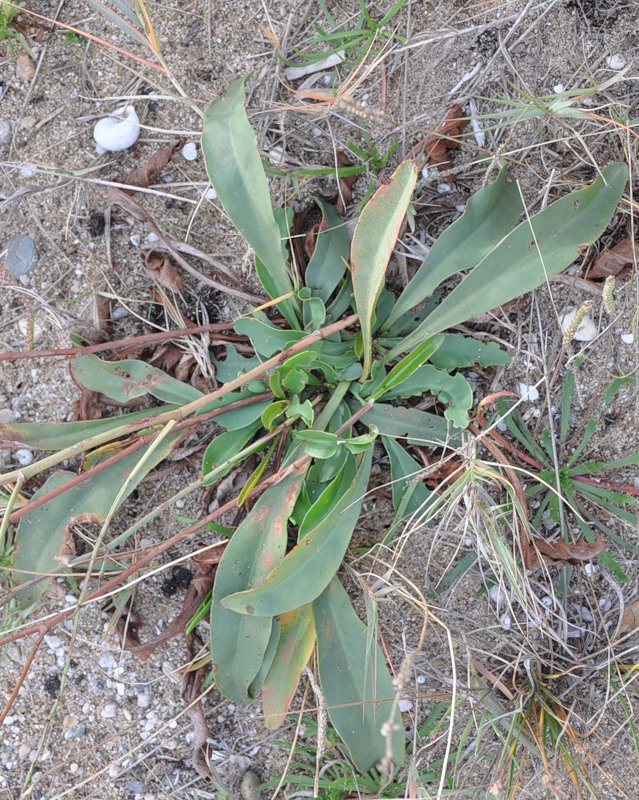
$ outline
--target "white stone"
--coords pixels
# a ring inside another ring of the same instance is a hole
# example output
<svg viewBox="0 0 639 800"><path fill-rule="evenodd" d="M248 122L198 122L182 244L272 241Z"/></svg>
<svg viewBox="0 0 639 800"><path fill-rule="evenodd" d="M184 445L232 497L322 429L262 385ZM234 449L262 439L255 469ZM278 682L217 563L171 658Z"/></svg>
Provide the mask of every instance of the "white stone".
<svg viewBox="0 0 639 800"><path fill-rule="evenodd" d="M553 91L557 94L560 94L565 91L565 87L562 83L558 83L553 87Z"/></svg>
<svg viewBox="0 0 639 800"><path fill-rule="evenodd" d="M400 712L404 713L412 710L413 706L413 702L407 699L400 699L398 702L398 707Z"/></svg>
<svg viewBox="0 0 639 800"><path fill-rule="evenodd" d="M15 457L21 466L26 466L30 465L33 461L34 456L32 451L27 449L20 449L15 452Z"/></svg>
<svg viewBox="0 0 639 800"><path fill-rule="evenodd" d="M617 70L623 69L626 64L626 59L624 55L620 53L615 53L610 56L607 60L608 65L610 69Z"/></svg>
<svg viewBox="0 0 639 800"><path fill-rule="evenodd" d="M437 185L436 190L439 193L448 193L452 191L450 184L446 182Z"/></svg>
<svg viewBox="0 0 639 800"><path fill-rule="evenodd" d="M132 147L138 139L140 134L140 124L135 108L130 104L117 109L110 115L98 121L94 128L93 135L96 142L96 149L98 153L123 151Z"/></svg>
<svg viewBox="0 0 639 800"><path fill-rule="evenodd" d="M270 162L276 165L282 164L286 157L286 153L283 148L279 146L274 146L268 153L268 158Z"/></svg>
<svg viewBox="0 0 639 800"><path fill-rule="evenodd" d="M598 330L589 314L586 314L583 318L574 335L574 340L587 342L595 339L598 333ZM567 331L575 316L577 308L571 307L561 314L560 319L561 328L564 333Z"/></svg>
<svg viewBox="0 0 639 800"><path fill-rule="evenodd" d="M193 142L187 142L182 149L182 154L185 160L190 161L195 161L197 158L197 145Z"/></svg>
<svg viewBox="0 0 639 800"><path fill-rule="evenodd" d="M111 719L117 716L117 706L114 704L108 704L101 710L101 717L104 719Z"/></svg>
<svg viewBox="0 0 639 800"><path fill-rule="evenodd" d="M522 398L528 401L533 402L539 399L539 392L536 386L523 383L518 383L518 391Z"/></svg>
<svg viewBox="0 0 639 800"><path fill-rule="evenodd" d="M211 186L206 191L204 196L206 200L213 201L218 198L217 197L217 193L215 189Z"/></svg>
<svg viewBox="0 0 639 800"><path fill-rule="evenodd" d="M463 213L466 209L466 204L464 203L460 203L462 204L458 204L455 206L456 210L460 213Z"/></svg>
<svg viewBox="0 0 639 800"><path fill-rule="evenodd" d="M423 675L418 675L416 678L416 683L419 685L424 685L426 682L426 677Z"/></svg>
<svg viewBox="0 0 639 800"><path fill-rule="evenodd" d="M601 597L598 602L601 609L604 613L608 612L610 610L611 606L611 602L608 598L604 597Z"/></svg>
<svg viewBox="0 0 639 800"><path fill-rule="evenodd" d="M622 342L626 344L633 344L634 342L634 335L631 333L627 333L625 334L621 334L620 338L621 338Z"/></svg>
<svg viewBox="0 0 639 800"><path fill-rule="evenodd" d="M0 409L0 424L11 424L15 419L15 415L12 410L7 408L2 408L4 409Z"/></svg>
<svg viewBox="0 0 639 800"><path fill-rule="evenodd" d="M160 238L156 233L152 232L150 232L147 236L147 242L152 244L158 242Z"/></svg>
<svg viewBox="0 0 639 800"><path fill-rule="evenodd" d="M60 649L62 645L62 641L60 637L53 635L45 635L44 640L49 649L55 652L56 650Z"/></svg>
<svg viewBox="0 0 639 800"><path fill-rule="evenodd" d="M40 341L44 335L44 329L37 321L33 321L31 326L26 318L22 318L18 320L18 330L26 340L32 334L34 343Z"/></svg>
<svg viewBox="0 0 639 800"><path fill-rule="evenodd" d="M506 630L510 630L512 625L512 621L510 615L507 613L505 613L500 616L500 623L502 627Z"/></svg>
<svg viewBox="0 0 639 800"><path fill-rule="evenodd" d="M584 569L587 575L594 575L598 568L598 566L589 562L584 565Z"/></svg>
<svg viewBox="0 0 639 800"><path fill-rule="evenodd" d="M139 694L137 700L137 705L142 708L148 708L151 704L151 698L149 694Z"/></svg>

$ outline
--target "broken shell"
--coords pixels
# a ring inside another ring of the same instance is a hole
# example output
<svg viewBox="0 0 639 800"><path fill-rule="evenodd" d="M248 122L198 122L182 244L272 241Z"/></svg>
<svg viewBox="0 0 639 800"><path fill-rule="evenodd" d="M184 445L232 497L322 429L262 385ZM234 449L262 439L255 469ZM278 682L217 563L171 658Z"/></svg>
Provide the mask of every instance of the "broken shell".
<svg viewBox="0 0 639 800"><path fill-rule="evenodd" d="M116 152L128 149L134 145L140 134L140 123L135 109L131 104L117 109L110 115L98 121L94 128L93 135L96 142L96 150L101 154L105 152Z"/></svg>
<svg viewBox="0 0 639 800"><path fill-rule="evenodd" d="M594 340L598 334L598 330L589 314L585 314L573 337L574 340L586 342ZM575 316L577 309L570 307L560 316L560 321L562 332L566 332Z"/></svg>
<svg viewBox="0 0 639 800"><path fill-rule="evenodd" d="M622 342L626 344L633 344L634 342L634 335L631 333L625 333L620 336Z"/></svg>
<svg viewBox="0 0 639 800"><path fill-rule="evenodd" d="M539 399L539 392L537 388L533 385L529 385L524 383L518 383L518 392L523 399L528 401L533 402Z"/></svg>

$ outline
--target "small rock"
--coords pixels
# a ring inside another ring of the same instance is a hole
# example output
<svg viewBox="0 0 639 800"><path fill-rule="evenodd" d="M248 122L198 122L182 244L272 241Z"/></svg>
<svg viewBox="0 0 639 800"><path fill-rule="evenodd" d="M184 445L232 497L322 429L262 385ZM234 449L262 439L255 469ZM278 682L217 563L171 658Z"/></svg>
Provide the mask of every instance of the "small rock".
<svg viewBox="0 0 639 800"><path fill-rule="evenodd" d="M466 204L464 203L460 203L455 206L456 210L460 213L463 213L466 209Z"/></svg>
<svg viewBox="0 0 639 800"><path fill-rule="evenodd" d="M142 781L136 780L131 780L126 783L126 788L130 791L137 794L144 792L145 785Z"/></svg>
<svg viewBox="0 0 639 800"><path fill-rule="evenodd" d="M512 619L508 613L505 613L500 616L500 623L502 627L506 630L510 630L512 625Z"/></svg>
<svg viewBox="0 0 639 800"><path fill-rule="evenodd" d="M151 698L149 694L139 694L137 698L137 705L142 708L148 708L151 704Z"/></svg>
<svg viewBox="0 0 639 800"><path fill-rule="evenodd" d="M423 675L418 675L416 678L416 683L419 685L424 685L426 682L426 677Z"/></svg>
<svg viewBox="0 0 639 800"><path fill-rule="evenodd" d="M591 576L595 574L598 569L598 565L589 562L584 565L584 569L587 575Z"/></svg>
<svg viewBox="0 0 639 800"><path fill-rule="evenodd" d="M11 409L5 408L0 410L0 424L12 424L15 420L15 414Z"/></svg>
<svg viewBox="0 0 639 800"><path fill-rule="evenodd" d="M262 782L258 774L249 768L244 774L240 782L240 793L242 800L260 800L261 796L261 793L259 788Z"/></svg>
<svg viewBox="0 0 639 800"><path fill-rule="evenodd" d="M57 650L62 646L63 642L59 636L51 635L45 635L44 640L49 649L55 652Z"/></svg>
<svg viewBox="0 0 639 800"><path fill-rule="evenodd" d="M69 770L71 774L75 774L77 773L79 769L79 765L75 762L74 762L69 765Z"/></svg>
<svg viewBox="0 0 639 800"><path fill-rule="evenodd" d="M206 190L205 195L205 199L210 200L208 201L213 201L217 198L217 194L216 190L212 187L211 187Z"/></svg>
<svg viewBox="0 0 639 800"><path fill-rule="evenodd" d="M612 605L610 600L607 598L603 597L599 599L599 605L601 609L604 613L606 613L610 610Z"/></svg>
<svg viewBox="0 0 639 800"><path fill-rule="evenodd" d="M626 59L624 55L619 53L617 53L610 56L607 61L609 68L617 71L623 69L626 64Z"/></svg>
<svg viewBox="0 0 639 800"><path fill-rule="evenodd" d="M400 699L398 702L398 707L401 713L405 713L413 709L413 702L407 699Z"/></svg>
<svg viewBox="0 0 639 800"><path fill-rule="evenodd" d="M31 751L31 747L27 744L22 744L19 748L18 752L18 756L20 760L24 760L28 758L29 754Z"/></svg>
<svg viewBox="0 0 639 800"><path fill-rule="evenodd" d="M182 154L185 160L190 161L195 161L197 158L197 145L193 142L187 142L184 146L182 150Z"/></svg>
<svg viewBox="0 0 639 800"><path fill-rule="evenodd" d="M586 314L583 318L573 337L575 341L591 341L595 339L598 333L597 328L589 314ZM560 319L561 329L565 334L575 316L577 308L571 307L561 314Z"/></svg>
<svg viewBox="0 0 639 800"><path fill-rule="evenodd" d="M565 87L562 83L558 83L553 87L553 91L557 94L560 94L565 91Z"/></svg>
<svg viewBox="0 0 639 800"><path fill-rule="evenodd" d="M13 278L17 279L34 271L39 259L39 254L34 242L29 236L23 235L16 235L9 238L3 247L0 253L0 257L6 269Z"/></svg>
<svg viewBox="0 0 639 800"><path fill-rule="evenodd" d="M23 318L18 321L18 329L20 334L27 340L31 335L34 343L41 341L44 335L44 329L37 321L33 321L32 325L30 325L28 319Z"/></svg>
<svg viewBox="0 0 639 800"><path fill-rule="evenodd" d="M539 392L537 388L533 385L529 385L524 383L518 383L518 391L522 398L528 401L533 402L539 399Z"/></svg>
<svg viewBox="0 0 639 800"><path fill-rule="evenodd" d="M11 123L8 119L4 118L0 118L0 150L10 143L12 136L12 128Z"/></svg>
<svg viewBox="0 0 639 800"><path fill-rule="evenodd" d="M117 713L117 706L114 704L108 704L101 710L101 717L104 719L111 719L116 717Z"/></svg>
<svg viewBox="0 0 639 800"><path fill-rule="evenodd" d="M452 191L452 189L449 183L444 182L442 183L437 185L436 190L439 193L448 193Z"/></svg>
<svg viewBox="0 0 639 800"><path fill-rule="evenodd" d="M27 131L32 130L35 126L37 122L36 117L29 115L22 118L20 122L20 127Z"/></svg>
<svg viewBox="0 0 639 800"><path fill-rule="evenodd" d="M154 232L150 232L147 236L147 242L151 244L154 243L158 242L160 237L155 233Z"/></svg>
<svg viewBox="0 0 639 800"><path fill-rule="evenodd" d="M33 461L33 451L25 449L20 449L15 452L15 457L21 466L26 466L30 465Z"/></svg>
<svg viewBox="0 0 639 800"><path fill-rule="evenodd" d="M633 344L634 342L634 335L631 333L627 333L625 334L621 334L620 338L623 343L628 344Z"/></svg>
<svg viewBox="0 0 639 800"><path fill-rule="evenodd" d="M28 82L35 76L35 66L30 57L26 54L22 54L16 59L15 74L17 80L23 82Z"/></svg>
<svg viewBox="0 0 639 800"><path fill-rule="evenodd" d="M103 651L103 652L99 660L99 666L104 669L110 669L115 668L116 664L113 658L108 651Z"/></svg>

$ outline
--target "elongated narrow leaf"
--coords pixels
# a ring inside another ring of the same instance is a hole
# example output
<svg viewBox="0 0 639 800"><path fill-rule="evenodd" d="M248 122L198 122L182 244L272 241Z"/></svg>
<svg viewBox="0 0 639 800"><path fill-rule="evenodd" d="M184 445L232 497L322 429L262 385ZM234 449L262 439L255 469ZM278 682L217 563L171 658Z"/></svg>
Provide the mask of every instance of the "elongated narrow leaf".
<svg viewBox="0 0 639 800"><path fill-rule="evenodd" d="M327 514L321 518L313 528L305 533L295 548L279 563L262 584L251 590L236 593L224 598L221 605L242 614L268 617L290 611L312 601L324 590L338 570L345 554L358 518L370 475L373 450L371 445L361 459L357 472L339 500Z"/></svg>
<svg viewBox="0 0 639 800"><path fill-rule="evenodd" d="M215 680L222 694L236 702L245 702L250 699L249 688L258 674L264 660L272 629L272 617L250 617L233 612L221 606L220 600L232 593L248 589L260 584L284 555L287 536L287 522L303 482L303 475L296 471L278 484L265 491L230 540L218 567L213 592L211 608L211 644Z"/></svg>
<svg viewBox="0 0 639 800"><path fill-rule="evenodd" d="M370 640L369 631L359 619L352 607L347 594L338 579L334 578L328 587L312 604L317 638L317 654L319 675L331 722L344 742L349 756L361 772L366 772L375 766L386 753L386 740L382 733L382 727L391 717L394 692L392 680L381 649L377 643ZM391 721L397 724L391 735L391 752L393 761L398 768L404 762L404 734L400 719Z"/></svg>
<svg viewBox="0 0 639 800"><path fill-rule="evenodd" d="M253 699L257 698L261 692L265 681L273 663L277 650L278 644L280 637L280 620L275 617L272 621L271 633L262 664L256 676L251 683L248 689L249 696Z"/></svg>
<svg viewBox="0 0 639 800"><path fill-rule="evenodd" d="M164 372L142 361L130 359L116 362L103 361L94 355L84 355L70 361L70 370L74 380L79 384L93 391L99 392L116 401L126 402L149 393L166 403L185 404L202 397L202 393L193 387L169 376Z"/></svg>
<svg viewBox="0 0 639 800"><path fill-rule="evenodd" d="M407 438L409 444L449 444L453 447L458 446L461 442L458 435L453 434L450 424L444 419L418 409L397 407L382 403L377 403L361 419L367 425L375 424L382 435L392 436L398 438Z"/></svg>
<svg viewBox="0 0 639 800"><path fill-rule="evenodd" d="M248 120L244 106L245 99L244 78L229 85L225 96L212 101L205 114L202 145L207 173L220 201L237 229L241 232L268 272L273 284L268 290L273 298L292 292L293 286L282 251L280 231L274 216L266 178L259 153L255 134ZM292 304L288 301L279 306L291 326L298 327Z"/></svg>
<svg viewBox="0 0 639 800"><path fill-rule="evenodd" d="M159 414L176 409L175 405L165 405L157 408L140 411L111 418L72 422L48 423L18 423L0 424L0 441L6 441L30 445L40 450L59 450L73 445L83 440L99 434L125 426L143 419L150 419L153 413Z"/></svg>
<svg viewBox="0 0 639 800"><path fill-rule="evenodd" d="M473 338L457 335L445 334L440 346L430 359L430 363L434 366L441 369L452 370L475 365L488 366L510 364L511 358L498 345L492 342L483 342Z"/></svg>
<svg viewBox="0 0 639 800"><path fill-rule="evenodd" d="M355 229L351 249L352 282L356 307L359 316L363 340L364 366L363 370L365 378L369 374L372 357L372 317L378 297L383 285L387 267L416 182L417 170L413 162L403 162L390 179L390 183L382 185L367 204L361 214Z"/></svg>
<svg viewBox="0 0 639 800"><path fill-rule="evenodd" d="M316 239L314 252L307 266L305 277L305 284L313 291L313 295L326 303L346 272L346 263L349 257L350 245L350 238L346 223L337 213L334 207L318 198L315 198L323 214L322 225Z"/></svg>
<svg viewBox="0 0 639 800"><path fill-rule="evenodd" d="M509 175L508 168L504 167L494 182L471 197L462 216L447 228L435 242L424 261L398 300L391 314L384 325L384 329L388 329L405 314L431 294L440 283L457 272L473 267L488 253L492 251L498 242L512 230L523 209L517 185Z"/></svg>
<svg viewBox="0 0 639 800"><path fill-rule="evenodd" d="M550 277L570 265L578 256L580 247L594 242L603 233L624 191L628 173L626 164L613 163L603 170L603 177L598 178L593 184L562 198L530 219L523 222L494 248L437 307L433 313L410 335L390 353L391 358L411 348L427 337L465 321L471 317L496 307L541 285Z"/></svg>
<svg viewBox="0 0 639 800"><path fill-rule="evenodd" d="M271 730L278 728L284 721L302 672L309 660L315 644L315 631L311 605L306 605L280 616L279 640L272 663L262 690L262 705L266 726Z"/></svg>
<svg viewBox="0 0 639 800"><path fill-rule="evenodd" d="M129 455L87 480L26 513L19 521L15 537L15 546L12 559L13 575L17 585L28 582L35 576L62 572L60 557L75 554L71 530L72 523L85 522L100 523L104 521L125 482L144 458L144 466L128 484L120 502L128 496L148 473L168 455L180 436L170 434L147 456L150 445ZM22 607L27 607L39 600L50 582L50 578L45 577L42 581L17 592L17 598ZM34 499L62 486L76 476L73 472L58 471L49 477L42 488L34 495Z"/></svg>
<svg viewBox="0 0 639 800"><path fill-rule="evenodd" d="M434 336L423 342L409 354L403 358L395 365L381 382L379 386L371 393L371 398L376 400L395 389L395 388L409 379L421 366L426 361L432 356L442 343L444 338L443 336Z"/></svg>
<svg viewBox="0 0 639 800"><path fill-rule="evenodd" d="M420 508L424 510L433 493L427 488L419 477L421 471L424 467L414 460L398 440L388 436L383 436L382 442L389 456L391 468L393 506L397 512L404 502L403 513L406 518Z"/></svg>

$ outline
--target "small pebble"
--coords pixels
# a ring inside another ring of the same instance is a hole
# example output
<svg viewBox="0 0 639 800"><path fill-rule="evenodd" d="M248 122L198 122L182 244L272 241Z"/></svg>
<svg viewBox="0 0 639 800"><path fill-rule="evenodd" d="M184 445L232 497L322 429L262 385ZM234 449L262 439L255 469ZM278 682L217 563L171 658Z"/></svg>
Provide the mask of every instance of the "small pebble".
<svg viewBox="0 0 639 800"><path fill-rule="evenodd" d="M463 213L466 209L466 204L464 203L460 203L455 206L456 210L460 213Z"/></svg>
<svg viewBox="0 0 639 800"><path fill-rule="evenodd" d="M213 201L218 198L217 197L217 193L215 189L213 187L209 187L206 191L204 196L206 200Z"/></svg>
<svg viewBox="0 0 639 800"><path fill-rule="evenodd" d="M151 698L149 694L139 694L137 698L137 705L142 708L148 708L151 704Z"/></svg>
<svg viewBox="0 0 639 800"><path fill-rule="evenodd" d="M599 605L603 612L605 613L609 611L611 607L611 601L607 598L603 597L599 599Z"/></svg>
<svg viewBox="0 0 639 800"><path fill-rule="evenodd" d="M70 770L71 774L75 774L79 771L79 766L76 762L72 762L69 767L69 772Z"/></svg>
<svg viewBox="0 0 639 800"><path fill-rule="evenodd" d="M507 613L505 613L500 616L500 623L502 627L506 630L510 630L512 625L512 621L510 615Z"/></svg>
<svg viewBox="0 0 639 800"><path fill-rule="evenodd" d="M33 321L32 327L30 326L28 320L24 318L18 320L18 329L21 335L26 339L32 336L34 343L40 342L44 335L44 329L37 321Z"/></svg>
<svg viewBox="0 0 639 800"><path fill-rule="evenodd" d="M36 117L29 115L22 118L20 122L20 126L25 130L29 131L33 129L37 122Z"/></svg>
<svg viewBox="0 0 639 800"><path fill-rule="evenodd" d="M140 246L141 242L141 237L137 234L133 234L130 238L130 242L132 245L136 247Z"/></svg>
<svg viewBox="0 0 639 800"><path fill-rule="evenodd" d="M197 145L193 142L187 142L182 149L182 154L185 160L190 161L195 161L197 158Z"/></svg>
<svg viewBox="0 0 639 800"><path fill-rule="evenodd" d="M562 83L558 83L553 87L553 91L557 94L560 94L565 91L565 87Z"/></svg>
<svg viewBox="0 0 639 800"><path fill-rule="evenodd" d="M26 164L21 167L20 172L21 176L27 179L32 178L36 173L36 169L32 165Z"/></svg>
<svg viewBox="0 0 639 800"><path fill-rule="evenodd" d="M598 568L597 565L596 565L589 562L584 565L584 569L586 573L586 574L591 575L589 576L594 575Z"/></svg>
<svg viewBox="0 0 639 800"><path fill-rule="evenodd" d="M18 279L34 271L39 259L39 254L35 244L31 238L25 235L16 235L9 238L0 251L0 258L5 268L13 278Z"/></svg>
<svg viewBox="0 0 639 800"><path fill-rule="evenodd" d="M132 792L136 793L140 793L144 792L145 785L142 781L136 780L131 780L126 783L127 789Z"/></svg>
<svg viewBox="0 0 639 800"><path fill-rule="evenodd" d="M61 647L63 643L60 637L53 635L45 635L44 640L46 644L50 650L55 651Z"/></svg>
<svg viewBox="0 0 639 800"><path fill-rule="evenodd" d="M518 383L518 392L524 400L528 401L533 402L539 399L539 392L537 388L533 385L529 385L524 383Z"/></svg>
<svg viewBox="0 0 639 800"><path fill-rule="evenodd" d="M15 421L15 414L11 409L5 408L0 410L0 424L9 424Z"/></svg>
<svg viewBox="0 0 639 800"><path fill-rule="evenodd" d="M129 314L128 309L121 305L117 305L113 311L111 315L111 320L115 321L126 318Z"/></svg>
<svg viewBox="0 0 639 800"><path fill-rule="evenodd" d="M4 118L0 118L0 150L10 143L12 135L12 128L11 123L8 119Z"/></svg>
<svg viewBox="0 0 639 800"><path fill-rule="evenodd" d="M627 333L625 334L621 334L620 338L623 343L628 344L633 344L634 342L634 335L631 333Z"/></svg>
<svg viewBox="0 0 639 800"><path fill-rule="evenodd" d="M102 719L111 719L117 716L117 706L114 704L108 704L102 709L101 714Z"/></svg>
<svg viewBox="0 0 639 800"><path fill-rule="evenodd" d="M449 183L444 182L442 183L437 185L436 190L439 193L448 193L452 191L451 187Z"/></svg>
<svg viewBox="0 0 639 800"><path fill-rule="evenodd" d="M594 340L597 336L598 330L589 314L586 314L583 318L573 337L575 341L583 341L585 342ZM561 329L565 334L576 314L576 309L572 307L561 314L560 319Z"/></svg>
<svg viewBox="0 0 639 800"><path fill-rule="evenodd" d="M423 675L418 675L416 678L416 683L419 685L424 685L426 682L426 677Z"/></svg>
<svg viewBox="0 0 639 800"><path fill-rule="evenodd" d="M30 746L26 744L22 744L18 751L18 756L20 760L24 760L28 757L31 750Z"/></svg>
<svg viewBox="0 0 639 800"><path fill-rule="evenodd" d="M404 713L412 710L413 706L413 702L407 699L400 699L398 702L398 707L400 712Z"/></svg>
<svg viewBox="0 0 639 800"><path fill-rule="evenodd" d="M262 781L257 773L249 768L243 775L240 782L240 795L243 800L260 800L261 796L260 787Z"/></svg>
<svg viewBox="0 0 639 800"><path fill-rule="evenodd" d="M15 452L15 457L21 466L26 466L30 465L33 461L33 451L25 449L20 449Z"/></svg>
<svg viewBox="0 0 639 800"><path fill-rule="evenodd" d="M268 154L268 158L273 164L278 165L282 163L286 157L286 154L283 148L276 146L271 149Z"/></svg>
<svg viewBox="0 0 639 800"><path fill-rule="evenodd" d="M23 82L28 82L35 76L35 66L31 58L26 54L22 54L16 59L15 74L17 80Z"/></svg>
<svg viewBox="0 0 639 800"><path fill-rule="evenodd" d="M617 53L610 56L607 61L609 68L615 70L619 70L623 69L626 64L626 59L624 55L619 53Z"/></svg>
<svg viewBox="0 0 639 800"><path fill-rule="evenodd" d="M154 232L150 232L147 236L147 242L150 243L154 243L158 242L160 237L156 234Z"/></svg>

